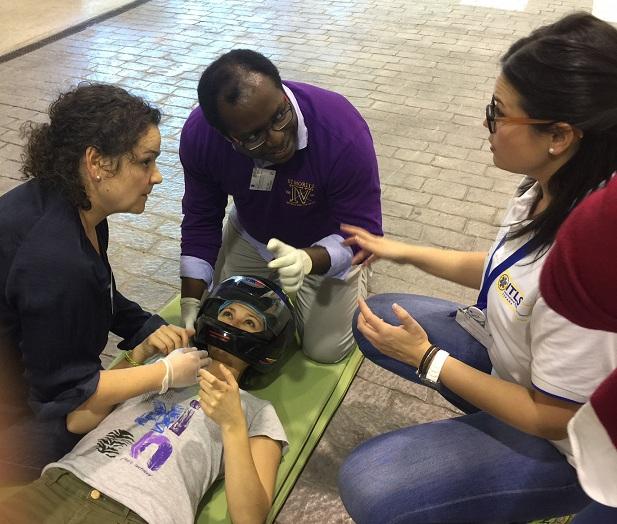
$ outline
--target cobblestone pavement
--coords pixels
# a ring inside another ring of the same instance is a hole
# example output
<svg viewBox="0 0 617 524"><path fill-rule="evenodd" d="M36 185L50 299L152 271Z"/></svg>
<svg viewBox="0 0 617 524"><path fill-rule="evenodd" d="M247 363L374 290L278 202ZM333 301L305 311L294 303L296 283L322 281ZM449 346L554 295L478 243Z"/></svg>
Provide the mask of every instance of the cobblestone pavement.
<svg viewBox="0 0 617 524"><path fill-rule="evenodd" d="M0 195L20 183L20 126L25 120L43 121L45 108L58 92L84 79L117 83L159 105L166 114L161 127L164 149L160 162L165 181L151 196L145 214L112 216L110 256L120 289L148 309L157 310L178 292L180 202L183 191L182 172L176 155L182 123L196 103L196 82L203 68L218 55L234 47L250 47L265 53L278 65L284 78L314 83L343 93L361 110L372 130L379 158L383 195L384 228L387 234L413 242L460 249L485 249L491 244L501 213L520 179L494 168L481 119L498 71L498 58L511 42L535 27L576 9L591 10L591 0L530 0L524 13L466 5L484 3L477 0L346 0L323 1L229 0L208 1L154 0L0 65ZM277 520L281 523L350 521L336 493L336 472L344 456L358 443L384 430L455 415L453 408L435 395L365 363ZM409 290L465 302L473 300L473 293L425 275L414 269L383 262L376 264L370 292Z"/></svg>

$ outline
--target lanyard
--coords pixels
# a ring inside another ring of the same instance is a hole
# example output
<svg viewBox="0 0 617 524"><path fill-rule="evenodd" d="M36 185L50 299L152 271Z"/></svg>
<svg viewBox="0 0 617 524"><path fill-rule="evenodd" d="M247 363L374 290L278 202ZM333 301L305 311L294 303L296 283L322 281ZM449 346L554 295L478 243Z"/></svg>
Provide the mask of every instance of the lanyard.
<svg viewBox="0 0 617 524"><path fill-rule="evenodd" d="M479 295L477 300L476 307L483 311L487 308L487 302L488 290L493 282L503 271L512 266L529 254L531 239L527 242L491 271L492 262L495 254L505 242L507 235L504 235L492 254L487 265Z"/></svg>
<svg viewBox="0 0 617 524"><path fill-rule="evenodd" d="M110 295L111 311L112 317L114 314L114 280L113 271L111 270L111 266L109 266L110 270Z"/></svg>

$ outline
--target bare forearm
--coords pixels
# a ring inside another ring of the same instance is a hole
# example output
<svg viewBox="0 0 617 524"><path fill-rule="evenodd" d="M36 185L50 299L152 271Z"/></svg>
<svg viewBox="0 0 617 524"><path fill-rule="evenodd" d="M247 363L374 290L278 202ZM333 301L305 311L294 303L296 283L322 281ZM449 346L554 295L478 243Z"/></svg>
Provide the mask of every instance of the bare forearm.
<svg viewBox="0 0 617 524"><path fill-rule="evenodd" d="M131 365L125 358L121 358L116 364L109 368L110 370L129 369L135 366Z"/></svg>
<svg viewBox="0 0 617 524"><path fill-rule="evenodd" d="M406 245L400 261L409 263L430 274L471 288L479 289L481 284L483 266L486 256L486 252L467 252L451 250L447 250L431 247L412 245Z"/></svg>
<svg viewBox="0 0 617 524"><path fill-rule="evenodd" d="M482 372L450 356L445 363L440 376L441 380L445 386L478 408L489 413L504 422L526 433L550 440L558 440L567 437L567 423L575 412L578 406L574 404L565 407L543 399L539 399L536 393L520 385L512 383Z"/></svg>
<svg viewBox="0 0 617 524"><path fill-rule="evenodd" d="M95 393L80 406L67 415L67 430L78 434L85 433L96 427L103 418L108 415L115 405L128 399L147 392L160 390L166 369L163 363L158 363L135 367L106 370L101 371L98 385Z"/></svg>
<svg viewBox="0 0 617 524"><path fill-rule="evenodd" d="M311 256L312 264L311 274L319 274L319 275L327 273L331 266L331 260L328 251L324 247L320 246L316 246L303 249Z"/></svg>
<svg viewBox="0 0 617 524"><path fill-rule="evenodd" d="M225 489L229 513L231 520L234 524L263 524L271 507L271 502L262 484L253 460L249 444L249 440L246 425L233 429L222 429L225 467Z"/></svg>
<svg viewBox="0 0 617 524"><path fill-rule="evenodd" d="M181 297L190 297L194 298L201 299L202 295L206 288L206 284L203 280L186 277L181 277Z"/></svg>
<svg viewBox="0 0 617 524"><path fill-rule="evenodd" d="M131 360L139 364L143 364L151 355L146 355L141 345L138 345L131 351L124 353L130 356ZM135 367L126 358L122 358L116 362L117 363L108 369L113 370L131 368Z"/></svg>

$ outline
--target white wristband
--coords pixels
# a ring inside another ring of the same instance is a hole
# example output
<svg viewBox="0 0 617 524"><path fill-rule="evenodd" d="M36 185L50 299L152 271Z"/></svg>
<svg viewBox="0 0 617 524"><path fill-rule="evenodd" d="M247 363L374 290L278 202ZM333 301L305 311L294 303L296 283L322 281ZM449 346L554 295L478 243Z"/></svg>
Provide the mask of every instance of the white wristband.
<svg viewBox="0 0 617 524"><path fill-rule="evenodd" d="M161 360L165 366L166 370L165 376L163 378L160 392L158 393L162 395L167 392L169 388L169 384L173 381L172 374L173 374L171 366L165 357Z"/></svg>
<svg viewBox="0 0 617 524"><path fill-rule="evenodd" d="M440 349L431 360L430 365L427 371L426 376L426 380L435 384L439 383L438 382L439 376L445 362L449 355L447 351Z"/></svg>

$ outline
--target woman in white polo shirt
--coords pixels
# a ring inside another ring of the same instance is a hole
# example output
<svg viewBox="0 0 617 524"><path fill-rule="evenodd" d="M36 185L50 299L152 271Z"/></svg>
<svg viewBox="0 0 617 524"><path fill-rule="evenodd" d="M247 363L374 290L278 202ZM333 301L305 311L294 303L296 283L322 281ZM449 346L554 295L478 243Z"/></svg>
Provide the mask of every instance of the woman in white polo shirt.
<svg viewBox="0 0 617 524"><path fill-rule="evenodd" d="M567 430L567 423L600 382L617 366L617 335L574 325L548 308L538 291L540 270L561 223L584 196L608 181L617 166L617 29L586 13L574 13L515 42L501 60L502 66L485 119L496 167L526 176L510 205L496 241L488 253L468 253L408 245L369 234L358 227L346 226L344 230L351 235L346 243L360 246L357 260L370 256L414 265L431 274L480 290L476 305L466 307L435 298L401 294L379 295L361 302L354 333L363 353L377 364L415 382L426 383L468 414L463 417L405 428L373 438L356 448L342 466L339 482L341 497L353 520L359 523L385 522L517 522L574 513L590 502L577 481Z"/></svg>

